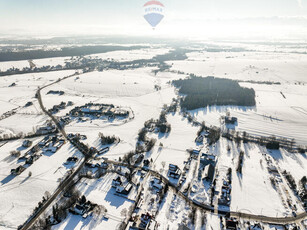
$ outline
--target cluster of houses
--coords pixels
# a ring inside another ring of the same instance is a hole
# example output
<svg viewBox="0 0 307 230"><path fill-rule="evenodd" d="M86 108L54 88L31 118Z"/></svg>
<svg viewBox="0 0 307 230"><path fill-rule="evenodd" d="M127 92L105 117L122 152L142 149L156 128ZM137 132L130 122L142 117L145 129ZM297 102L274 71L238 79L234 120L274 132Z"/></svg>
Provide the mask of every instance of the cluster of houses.
<svg viewBox="0 0 307 230"><path fill-rule="evenodd" d="M115 105L103 104L98 104L88 103L87 105L75 107L74 109L70 111L70 115L74 117L77 117L81 118L84 116L93 116L98 117L105 116L109 118L110 119L117 117L128 117L129 115L129 111L123 109L118 107L113 106Z"/></svg>
<svg viewBox="0 0 307 230"><path fill-rule="evenodd" d="M49 152L54 153L60 148L64 145L65 141L58 135L50 136L51 135L44 137L39 143L35 145L24 154L23 156L19 157L18 162L24 162L24 165L21 165L14 169L11 169L11 174L17 176L15 175L19 175L27 168L40 158L43 155L40 153L44 153ZM32 141L28 140L25 140L22 145L24 148L28 148L32 146Z"/></svg>
<svg viewBox="0 0 307 230"><path fill-rule="evenodd" d="M71 101L66 102L68 103L64 102L59 103L61 104L55 105L50 109L48 111L49 113L54 114L58 113L59 111L64 109L69 106L72 106L73 104L73 102Z"/></svg>

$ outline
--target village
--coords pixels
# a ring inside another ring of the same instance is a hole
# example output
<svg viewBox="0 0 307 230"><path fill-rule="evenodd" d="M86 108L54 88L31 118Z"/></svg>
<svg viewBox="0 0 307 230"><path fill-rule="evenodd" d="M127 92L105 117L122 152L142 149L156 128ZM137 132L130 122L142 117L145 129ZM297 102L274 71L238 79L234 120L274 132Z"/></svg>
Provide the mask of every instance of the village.
<svg viewBox="0 0 307 230"><path fill-rule="evenodd" d="M30 139L24 139L20 147L10 152L11 156L18 158L16 168L11 168L11 174L7 177L15 177L27 173L28 177L32 177L31 164L39 164L39 159L54 154L68 141L85 153L86 161L82 157L72 156L67 158L63 165L69 170L73 170L82 160L85 164L77 175L77 183L67 188L52 206L52 211L45 221L46 226L56 226L66 221L71 215L80 216L84 219L91 218L98 215L102 217L104 222L113 221L119 222L118 229L134 230L139 229L159 229L160 210L168 196L172 196L173 202L179 202L180 199L188 202L191 209L186 210L188 218L182 220L178 229L188 229L194 222L192 215L194 208L200 208L209 212L220 214L220 223L221 229L239 229L241 225L246 223L229 216L232 199L232 185L233 169L229 167L225 175L221 177L219 170L219 156L211 150L217 140L214 128L207 128L205 124L201 124L194 140L195 146L184 150L188 156L181 167L170 162L165 170L156 171L153 158L148 156L156 142L152 136L164 133L171 133L171 125L167 120L168 114L176 113L178 105L175 99L170 106L163 109L158 120L150 120L144 124L144 128L140 131L135 153L127 153L123 159L111 160L104 156L122 141L114 136L106 136L100 133L99 137L101 144L99 148L86 146L81 142L88 140L86 135L68 133L66 139L56 127L50 123L45 127L38 128L37 133L45 136L34 144ZM286 174L276 167L274 159L266 155L260 163L266 167L270 176L271 186L277 191L288 214L295 217L299 206L306 206L306 180L302 181L299 193L292 183L291 174ZM84 117L95 119L105 116L109 121L117 117L124 118L129 117L129 112L111 105L90 103L83 106L74 108L69 114L72 118L78 117L79 122ZM91 194L96 190L105 192L111 201L111 206L98 204ZM131 203L121 211L122 218L115 217L117 212L112 211L112 201L120 198L124 202ZM62 103L47 111L51 114L55 114L62 108L73 105L73 102ZM99 187L88 193L81 192L90 184L97 182L102 183L103 187ZM236 169L237 173L242 174L243 161L245 153L241 151ZM224 122L233 124L239 121L235 118L226 118ZM35 213L47 202L49 198L44 198ZM260 221L252 229L262 229ZM66 121L65 117L60 117L59 123ZM158 152L163 150L164 146L160 144ZM187 118L189 123L196 122ZM231 152L230 145L226 151ZM20 149L25 150L21 156ZM56 134L49 134L52 130ZM266 148L272 148L268 144ZM304 203L298 203L300 199Z"/></svg>
<svg viewBox="0 0 307 230"><path fill-rule="evenodd" d="M274 132L253 132L254 128L246 129L240 128L254 122L245 118L245 112L255 112L255 116L275 125L283 120L271 115L258 114L256 109L229 106L225 109L215 105L197 110L189 110L181 106L185 96L172 84L172 80L192 77L183 71L173 69L173 62L184 60L187 50L163 48L163 54L144 51L150 59L121 60L121 50L116 60L91 56L73 57L64 64L37 68L34 60L24 69L10 68L0 73L5 77L4 88L22 92L19 88L28 89L27 94L11 99L15 104L19 99L18 106L7 109L1 116L0 145L1 156L0 165L0 190L5 206L0 214L0 227L19 229L100 229L141 230L178 229L182 230L217 229L293 230L306 228L307 194L307 180L305 174L306 146L286 132L281 135ZM32 80L36 83L33 87L26 84ZM22 73L26 80L14 76ZM243 82L247 84L258 84L254 82ZM16 121L23 125L15 126ZM289 96L285 93L282 100Z"/></svg>

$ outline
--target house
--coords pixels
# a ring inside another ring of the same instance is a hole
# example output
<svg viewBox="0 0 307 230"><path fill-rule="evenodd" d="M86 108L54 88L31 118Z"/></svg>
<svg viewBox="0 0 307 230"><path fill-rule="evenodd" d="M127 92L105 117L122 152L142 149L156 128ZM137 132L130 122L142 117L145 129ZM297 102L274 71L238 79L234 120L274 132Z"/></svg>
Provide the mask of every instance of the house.
<svg viewBox="0 0 307 230"><path fill-rule="evenodd" d="M100 164L102 165L100 167L103 169L107 169L108 167L108 163L104 162Z"/></svg>
<svg viewBox="0 0 307 230"><path fill-rule="evenodd" d="M159 191L161 191L163 188L162 182L157 178L155 178L150 182L151 184L151 186Z"/></svg>
<svg viewBox="0 0 307 230"><path fill-rule="evenodd" d="M237 221L233 219L229 219L227 220L226 221L226 229L229 230L236 230L237 229L238 221Z"/></svg>
<svg viewBox="0 0 307 230"><path fill-rule="evenodd" d="M198 156L200 152L200 150L198 149L193 149L192 151L192 155L197 155Z"/></svg>
<svg viewBox="0 0 307 230"><path fill-rule="evenodd" d="M200 163L204 165L206 165L210 164L214 166L216 165L216 157L215 155L202 153L202 155L200 159Z"/></svg>
<svg viewBox="0 0 307 230"><path fill-rule="evenodd" d="M11 174L15 175L19 175L24 171L25 171L26 168L22 166L20 166L15 169L11 169Z"/></svg>
<svg viewBox="0 0 307 230"><path fill-rule="evenodd" d="M132 188L132 184L128 182L124 184L121 184L123 185L117 187L116 189L116 193L118 193L124 195L128 195L130 192Z"/></svg>
<svg viewBox="0 0 307 230"><path fill-rule="evenodd" d="M116 187L121 186L123 182L120 176L119 176L115 179L113 179L112 183L112 187Z"/></svg>
<svg viewBox="0 0 307 230"><path fill-rule="evenodd" d="M147 159L146 158L143 162L143 166L146 167L148 167L150 163L151 162Z"/></svg>
<svg viewBox="0 0 307 230"><path fill-rule="evenodd" d="M152 219L151 219L147 225L145 229L146 230L154 230L158 229L158 225L157 221L156 221Z"/></svg>
<svg viewBox="0 0 307 230"><path fill-rule="evenodd" d="M27 102L24 107L28 107L34 104L32 103L34 102L29 101L31 102Z"/></svg>
<svg viewBox="0 0 307 230"><path fill-rule="evenodd" d="M91 201L88 201L84 203L78 202L77 205L76 203L74 207L70 209L70 212L76 215L80 215L84 217L82 218L86 218L87 216L86 214L91 210L92 206L93 205L89 202Z"/></svg>
<svg viewBox="0 0 307 230"><path fill-rule="evenodd" d="M37 134L41 134L41 135L50 133L51 132L55 131L55 129L56 129L54 125L49 125L51 126L40 127L36 132Z"/></svg>
<svg viewBox="0 0 307 230"><path fill-rule="evenodd" d="M204 179L208 181L212 181L214 177L215 171L215 167L211 164L209 164L205 166L203 173L203 179Z"/></svg>
<svg viewBox="0 0 307 230"><path fill-rule="evenodd" d="M180 169L175 170L177 171L169 171L168 173L168 177L170 177L174 179L179 179L180 175L181 177L181 173Z"/></svg>
<svg viewBox="0 0 307 230"><path fill-rule="evenodd" d="M70 209L69 210L72 214L84 216L82 217L86 219L88 212L92 210L94 205L89 201L86 200L85 196L82 196L81 199L78 200L74 206Z"/></svg>
<svg viewBox="0 0 307 230"><path fill-rule="evenodd" d="M83 215L86 211L85 207L78 204L76 204L74 208L74 212L79 215Z"/></svg>
<svg viewBox="0 0 307 230"><path fill-rule="evenodd" d="M178 168L178 166L171 164L169 164L169 171L176 171Z"/></svg>
<svg viewBox="0 0 307 230"><path fill-rule="evenodd" d="M151 221L152 219L152 215L151 215L148 213L144 214L142 214L141 217L141 222L139 226L140 229L147 229L147 227Z"/></svg>
<svg viewBox="0 0 307 230"><path fill-rule="evenodd" d="M32 164L41 157L39 156L41 155L35 154L31 156L26 160L26 162L24 163L28 164Z"/></svg>
<svg viewBox="0 0 307 230"><path fill-rule="evenodd" d="M233 124L237 123L238 119L235 117L225 116L225 123L228 124Z"/></svg>
<svg viewBox="0 0 307 230"><path fill-rule="evenodd" d="M49 142L50 138L50 136L45 136L47 137L43 137L45 138L41 141L40 141L38 145L41 147L43 147Z"/></svg>
<svg viewBox="0 0 307 230"><path fill-rule="evenodd" d="M179 169L177 165L169 164L168 178L169 177L176 179L180 179L179 178L181 175L181 170Z"/></svg>
<svg viewBox="0 0 307 230"><path fill-rule="evenodd" d="M32 145L32 141L28 140L25 140L22 145L23 147L27 148L31 146Z"/></svg>
<svg viewBox="0 0 307 230"><path fill-rule="evenodd" d="M230 204L230 199L231 199L230 195L231 191L231 187L227 184L229 183L225 181L224 180L221 192L221 196L218 200L218 204L221 205L229 206Z"/></svg>
<svg viewBox="0 0 307 230"><path fill-rule="evenodd" d="M183 224L181 224L178 228L178 230L190 230L190 228L189 228Z"/></svg>
<svg viewBox="0 0 307 230"><path fill-rule="evenodd" d="M104 148L100 150L99 150L98 154L103 154L109 151L109 147L106 147Z"/></svg>
<svg viewBox="0 0 307 230"><path fill-rule="evenodd" d="M269 165L267 168L269 172L275 174L279 174L278 169L277 170L276 166L272 165Z"/></svg>
<svg viewBox="0 0 307 230"><path fill-rule="evenodd" d="M53 146L51 142L47 148L45 148L46 153L47 152L55 153L58 149L58 147L57 146Z"/></svg>
<svg viewBox="0 0 307 230"><path fill-rule="evenodd" d="M66 165L70 163L75 163L79 160L78 159L77 157L71 157L67 158L66 162L64 164Z"/></svg>
<svg viewBox="0 0 307 230"><path fill-rule="evenodd" d="M134 164L138 164L142 162L144 158L144 154L140 153L141 154L137 154L133 156Z"/></svg>
<svg viewBox="0 0 307 230"><path fill-rule="evenodd" d="M73 104L73 102L72 101L68 101L67 104L67 106L72 106Z"/></svg>
<svg viewBox="0 0 307 230"><path fill-rule="evenodd" d="M89 161L85 163L85 167L86 166L90 168L95 168L98 167L96 168L100 167L100 161L96 160L89 160Z"/></svg>
<svg viewBox="0 0 307 230"><path fill-rule="evenodd" d="M98 151L95 147L91 147L89 150L89 154L91 155L95 155L94 154L98 153Z"/></svg>

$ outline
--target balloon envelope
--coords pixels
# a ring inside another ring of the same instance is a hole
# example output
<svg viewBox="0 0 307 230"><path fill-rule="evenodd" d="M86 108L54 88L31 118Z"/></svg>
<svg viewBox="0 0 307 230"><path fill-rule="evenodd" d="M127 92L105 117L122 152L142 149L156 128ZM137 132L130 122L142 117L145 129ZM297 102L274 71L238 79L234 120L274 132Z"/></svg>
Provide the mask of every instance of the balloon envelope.
<svg viewBox="0 0 307 230"><path fill-rule="evenodd" d="M164 17L163 10L164 10L164 6L161 2L157 1L153 0L155 1L148 1L144 6L144 17L147 22L154 28L161 22Z"/></svg>

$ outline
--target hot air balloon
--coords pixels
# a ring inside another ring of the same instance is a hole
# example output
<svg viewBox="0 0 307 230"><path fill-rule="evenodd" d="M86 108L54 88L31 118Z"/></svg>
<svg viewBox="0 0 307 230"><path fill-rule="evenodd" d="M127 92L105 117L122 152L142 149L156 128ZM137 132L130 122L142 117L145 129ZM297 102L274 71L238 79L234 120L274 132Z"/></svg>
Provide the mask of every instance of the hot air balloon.
<svg viewBox="0 0 307 230"><path fill-rule="evenodd" d="M144 17L147 22L153 27L153 29L159 24L164 17L163 13L164 9L164 5L160 2L155 0L151 0L144 4Z"/></svg>

